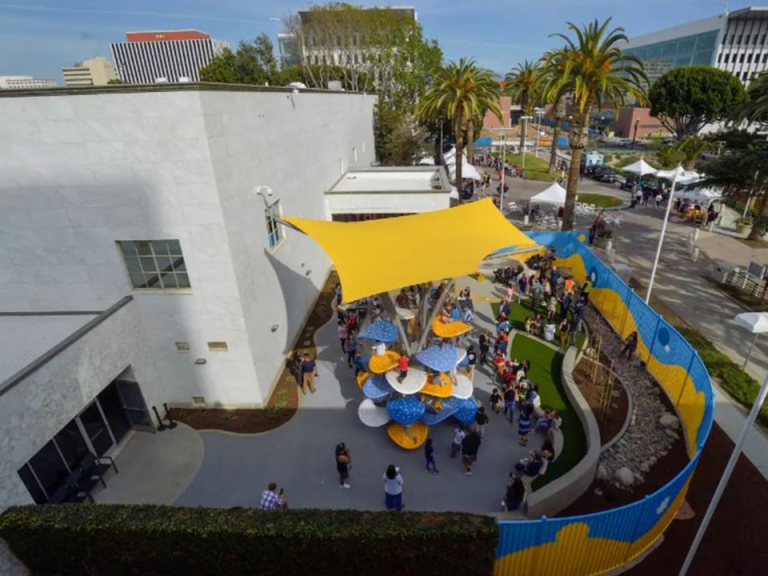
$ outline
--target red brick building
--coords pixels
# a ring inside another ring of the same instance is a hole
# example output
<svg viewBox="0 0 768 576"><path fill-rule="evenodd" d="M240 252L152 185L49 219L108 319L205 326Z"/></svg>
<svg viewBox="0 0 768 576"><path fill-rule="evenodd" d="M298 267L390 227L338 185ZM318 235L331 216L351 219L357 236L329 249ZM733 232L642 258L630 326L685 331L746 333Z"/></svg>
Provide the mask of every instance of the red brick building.
<svg viewBox="0 0 768 576"><path fill-rule="evenodd" d="M637 127L637 138L644 138L652 136L665 136L671 134L657 118L650 115L650 109L637 107L620 107L613 127L617 137L630 138L634 137L635 124Z"/></svg>

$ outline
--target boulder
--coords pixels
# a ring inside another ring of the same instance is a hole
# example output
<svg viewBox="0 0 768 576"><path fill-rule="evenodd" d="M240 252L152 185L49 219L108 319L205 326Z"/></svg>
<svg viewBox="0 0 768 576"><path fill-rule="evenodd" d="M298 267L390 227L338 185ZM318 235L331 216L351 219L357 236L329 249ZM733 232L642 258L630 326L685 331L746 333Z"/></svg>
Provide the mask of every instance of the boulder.
<svg viewBox="0 0 768 576"><path fill-rule="evenodd" d="M609 476L609 475L608 471L606 467L602 462L598 466L596 473L596 479L599 480L607 480Z"/></svg>
<svg viewBox="0 0 768 576"><path fill-rule="evenodd" d="M629 487L633 485L635 480L633 472L627 467L621 467L615 472L614 477L622 486Z"/></svg>
<svg viewBox="0 0 768 576"><path fill-rule="evenodd" d="M663 413L659 420L660 425L667 429L673 430L677 430L680 425L680 421L677 417L672 414L668 413Z"/></svg>

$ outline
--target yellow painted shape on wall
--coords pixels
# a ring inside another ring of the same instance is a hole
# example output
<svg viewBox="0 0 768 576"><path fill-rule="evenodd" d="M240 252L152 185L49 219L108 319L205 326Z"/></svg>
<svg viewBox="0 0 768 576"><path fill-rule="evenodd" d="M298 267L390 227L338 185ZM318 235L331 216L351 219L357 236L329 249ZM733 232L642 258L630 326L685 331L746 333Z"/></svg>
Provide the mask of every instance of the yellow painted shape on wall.
<svg viewBox="0 0 768 576"><path fill-rule="evenodd" d="M494 567L494 576L517 576L522 574L536 576L586 576L600 574L624 565L630 560L640 555L661 535L674 518L685 496L688 485L687 482L678 496L666 509L663 515L652 529L637 541L633 543L603 538L589 538L589 526L581 521L566 525L558 532L555 542L548 543L520 550L497 560Z"/></svg>

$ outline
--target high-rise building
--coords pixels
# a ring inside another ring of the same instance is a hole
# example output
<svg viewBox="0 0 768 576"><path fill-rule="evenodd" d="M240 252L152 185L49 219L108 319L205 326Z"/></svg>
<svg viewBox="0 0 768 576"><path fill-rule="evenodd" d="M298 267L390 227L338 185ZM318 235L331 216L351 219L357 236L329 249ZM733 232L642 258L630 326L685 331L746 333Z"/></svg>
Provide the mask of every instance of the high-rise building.
<svg viewBox="0 0 768 576"><path fill-rule="evenodd" d="M57 83L56 80L35 78L31 76L0 76L0 89L26 89L49 88L56 87Z"/></svg>
<svg viewBox="0 0 768 576"><path fill-rule="evenodd" d="M123 82L135 84L144 84L160 82L171 82L200 81L199 71L209 64L213 57L221 54L228 45L225 41L213 39L208 34L194 30L175 30L169 31L132 32L126 33L126 42L112 43L111 48L119 77Z"/></svg>
<svg viewBox="0 0 768 576"><path fill-rule="evenodd" d="M66 86L91 86L106 85L110 80L117 79L117 75L115 67L110 61L101 56L87 60L69 67L61 68Z"/></svg>
<svg viewBox="0 0 768 576"><path fill-rule="evenodd" d="M678 66L703 64L731 72L747 85L758 74L768 68L768 7L750 7L632 38L624 49L625 53L634 55L644 61L649 78L653 81L667 71Z"/></svg>

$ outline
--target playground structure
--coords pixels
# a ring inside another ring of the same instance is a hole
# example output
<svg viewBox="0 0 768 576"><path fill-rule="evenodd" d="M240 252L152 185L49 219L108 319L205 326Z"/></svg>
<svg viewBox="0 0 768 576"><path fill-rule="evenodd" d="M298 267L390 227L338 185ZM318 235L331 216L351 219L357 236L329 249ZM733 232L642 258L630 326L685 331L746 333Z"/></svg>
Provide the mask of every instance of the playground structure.
<svg viewBox="0 0 768 576"><path fill-rule="evenodd" d="M476 273L483 258L493 253L513 254L551 246L556 248L556 266L570 268L577 283L592 279L591 301L622 339L635 330L638 334L637 354L646 363L647 369L673 404L682 423L689 461L669 483L638 501L617 508L575 517L540 518L522 521L500 520L494 574L501 576L520 574L601 574L624 566L653 546L673 520L683 501L714 419L714 390L705 366L687 341L584 245L586 234L534 232L529 238L509 224L488 200L430 213L384 220L345 224L286 218L288 224L313 237L327 252L336 265L348 301L440 279ZM428 427L448 417L469 418L471 397L459 398L471 389L459 378L462 349L450 341L457 336L440 337L461 328L449 321L443 326L417 312L411 317L401 317L386 330L399 333L393 340L417 366L409 366L408 376L400 381L396 370L399 353L389 349L367 360L368 372L358 380L365 397L358 410L361 422L369 426L386 426L391 439L404 448L420 446L428 437ZM430 332L442 341L438 344L425 345ZM387 238L387 251L380 250L381 238ZM443 303L438 299L432 310L440 311ZM438 236L432 232L439 229L446 233ZM409 338L416 338L415 350Z"/></svg>

